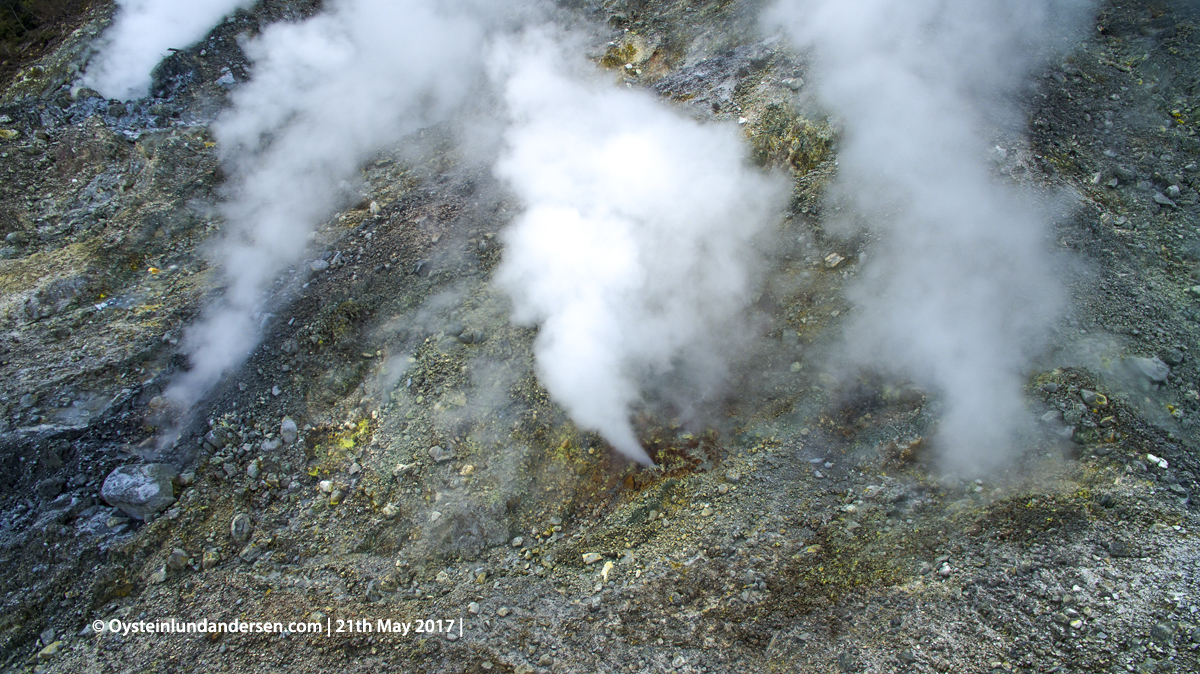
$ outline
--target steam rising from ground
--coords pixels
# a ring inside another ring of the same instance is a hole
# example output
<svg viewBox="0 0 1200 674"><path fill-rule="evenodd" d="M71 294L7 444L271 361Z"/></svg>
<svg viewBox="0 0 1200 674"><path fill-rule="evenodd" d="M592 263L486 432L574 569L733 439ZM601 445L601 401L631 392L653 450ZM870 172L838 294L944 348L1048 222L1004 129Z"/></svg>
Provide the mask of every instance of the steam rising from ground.
<svg viewBox="0 0 1200 674"><path fill-rule="evenodd" d="M213 128L234 186L230 201L223 206L227 230L219 258L228 284L221 300L208 308L202 321L188 330L186 344L192 369L173 383L167 396L187 408L230 367L240 364L257 341L260 328L258 319L269 283L302 256L314 225L338 208L339 187L371 155L419 129L451 118L467 101L481 80L487 18L506 4L495 2L412 0L342 0L323 13L300 23L271 25L244 47L254 63L251 80L233 92L233 107Z"/></svg>
<svg viewBox="0 0 1200 674"><path fill-rule="evenodd" d="M751 239L779 213L781 190L778 183L745 164L746 149L735 128L701 124L673 112L645 93L620 90L563 70L563 52L544 36L504 44L498 51L494 77L502 82L513 122L506 135L507 148L495 170L527 205L505 236L505 257L495 279L513 296L516 320L541 325L535 346L539 380L580 426L597 431L626 457L651 464L631 427L630 414L648 378L669 374L686 379L697 397L712 389L724 373L724 353L738 339L738 327L756 281Z"/></svg>
<svg viewBox="0 0 1200 674"><path fill-rule="evenodd" d="M214 132L232 181L219 262L228 282L223 295L186 334L191 370L172 383L167 396L187 408L254 347L269 284L301 258L314 225L338 208L339 188L368 157L420 128L455 118L479 91L487 54L492 84L502 89L511 117L497 173L527 205L508 233L497 281L513 298L517 320L541 326L535 349L541 382L581 427L598 431L627 457L649 463L629 420L649 382L671 379L695 401L714 389L725 373L725 355L738 344L757 268L752 239L775 217L785 190L747 164L738 130L684 119L649 96L589 80L548 34L503 41L488 53L490 26L519 0L330 0L326 12L300 23L271 25L244 47L255 65ZM900 368L940 390L948 403L940 437L959 467L992 461L1006 450L1021 409L1021 367L1061 304L1044 241L1045 219L1015 191L996 185L985 164L984 110L1017 86L1036 55L1056 42L1048 31L1082 15L1083 0L1020 0L1004 3L947 3L936 0L780 0L771 14L800 43L817 49L821 95L845 124L840 183L881 236L851 295L860 310L849 326L847 355L860 363ZM111 97L141 96L166 46L187 46L240 1L191 2L183 14L175 3L127 0L85 81Z"/></svg>
<svg viewBox="0 0 1200 674"><path fill-rule="evenodd" d="M736 129L702 125L671 112L647 95L614 90L612 84L586 81L555 66L565 57L553 38L509 40L493 50L492 84L504 90L513 121L497 172L529 206L507 237L509 247L497 280L514 297L518 319L542 325L535 352L542 383L582 427L599 431L626 456L649 464L628 419L648 380L669 375L689 386L694 402L721 380L725 352L737 341L737 325L755 281L751 239L776 215L783 189L744 163L744 148ZM241 363L259 339L263 306L271 283L302 256L314 225L338 208L339 186L370 156L418 129L455 118L479 89L489 28L500 13L518 4L480 0L341 0L306 22L271 25L243 47L254 64L250 79L233 92L233 107L213 128L230 179L230 198L222 208L227 230L217 258L227 283L222 295L187 332L185 346L192 369L172 382L166 394L179 408L188 409L229 369ZM129 30L186 45L239 3L227 0L169 16L188 31L167 32L162 3L126 4L88 80L108 95L142 95L163 45L131 42Z"/></svg>
<svg viewBox="0 0 1200 674"><path fill-rule="evenodd" d="M948 405L939 430L939 443L953 468L972 471L994 465L1007 455L1022 412L1022 372L1030 347L1035 347L1061 307L1062 295L1045 242L1046 220L1021 194L994 181L986 164L985 116L1005 107L1000 97L1012 94L1033 63L1071 34L1089 3L1078 0L1019 0L1012 2L943 2L939 0L868 0L852 3L829 0L780 0L770 14L800 45L814 47L821 100L835 111L846 131L840 154L840 192L851 197L859 213L880 236L851 295L859 311L847 327L847 356L855 362L902 370L940 391Z"/></svg>
<svg viewBox="0 0 1200 674"><path fill-rule="evenodd" d="M113 22L97 46L101 51L88 67L83 83L99 92L107 98L126 100L146 96L151 83L151 71L169 52L170 48L184 49L201 40L221 18L237 9L253 4L253 0L117 0L118 10Z"/></svg>

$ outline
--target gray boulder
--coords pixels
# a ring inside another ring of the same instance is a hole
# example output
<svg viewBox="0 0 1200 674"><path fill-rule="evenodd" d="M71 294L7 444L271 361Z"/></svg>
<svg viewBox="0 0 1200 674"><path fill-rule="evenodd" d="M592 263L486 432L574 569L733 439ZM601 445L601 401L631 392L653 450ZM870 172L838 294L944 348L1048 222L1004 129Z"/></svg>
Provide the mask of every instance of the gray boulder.
<svg viewBox="0 0 1200 674"><path fill-rule="evenodd" d="M281 423L280 430L281 437L284 443L289 445L295 443L298 438L298 428L296 422L289 417L284 417Z"/></svg>
<svg viewBox="0 0 1200 674"><path fill-rule="evenodd" d="M239 441L230 430L220 426L217 426L208 432L204 437L204 441L214 449L218 450L232 443Z"/></svg>
<svg viewBox="0 0 1200 674"><path fill-rule="evenodd" d="M157 514L175 502L172 483L177 474L174 468L168 464L158 463L151 463L137 466L129 465L119 467L110 473L103 483L101 495L105 502L121 510L130 516L142 521L149 514Z"/></svg>
<svg viewBox="0 0 1200 674"><path fill-rule="evenodd" d="M1170 367L1157 357L1150 358L1140 357L1131 357L1126 359L1126 362L1132 371L1143 376L1153 382L1161 383L1166 381L1170 373Z"/></svg>

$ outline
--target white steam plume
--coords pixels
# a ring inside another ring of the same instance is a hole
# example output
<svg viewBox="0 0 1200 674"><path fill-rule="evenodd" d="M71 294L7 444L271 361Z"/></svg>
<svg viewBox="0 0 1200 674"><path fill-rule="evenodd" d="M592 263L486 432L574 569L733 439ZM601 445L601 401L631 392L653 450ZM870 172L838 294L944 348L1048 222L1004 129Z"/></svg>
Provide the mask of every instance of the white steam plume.
<svg viewBox="0 0 1200 674"><path fill-rule="evenodd" d="M257 320L268 284L285 268L300 259L312 228L336 208L340 182L353 177L361 162L416 130L449 119L463 108L477 86L486 80L483 65L487 18L509 3L479 0L344 0L332 3L328 11L299 23L271 25L245 47L254 63L251 80L233 92L233 107L213 128L223 158L232 175L232 199L223 206L227 232L218 257L229 284L220 300L208 307L202 321L188 330L185 343L192 369L172 383L167 396L184 407L190 406L228 369L241 363L260 336Z"/></svg>
<svg viewBox="0 0 1200 674"><path fill-rule="evenodd" d="M746 149L734 126L697 123L646 95L564 72L565 55L543 34L500 46L495 71L513 118L496 171L525 203L525 209L503 236L506 247L495 281L512 295L516 320L541 326L534 348L540 382L582 428L597 431L627 458L652 464L636 437L629 416L647 378L672 373L691 380L699 397L723 374L723 352L735 341L755 285L756 256L750 240L781 212L782 185L746 164Z"/></svg>
<svg viewBox="0 0 1200 674"><path fill-rule="evenodd" d="M819 95L844 124L844 142L839 153L839 191L849 196L880 238L850 295L859 310L846 329L848 356L859 363L901 369L942 393L947 407L940 424L938 442L952 469L971 471L994 467L1010 454L1023 411L1021 389L1029 348L1036 346L1061 307L1062 293L1046 243L1046 218L1014 188L1002 186L990 174L986 161L987 117L1004 108L1003 96L1012 96L1030 67L1073 34L1089 3L1078 0L1013 0L1005 2L946 2L942 0L780 0L769 14L802 46L813 46Z"/></svg>
<svg viewBox="0 0 1200 674"><path fill-rule="evenodd" d="M150 86L152 69L169 53L170 48L184 49L199 41L223 17L237 9L251 5L253 0L117 0L118 9L113 22L98 43L99 52L88 67L82 82L108 98L125 100L145 97Z"/></svg>

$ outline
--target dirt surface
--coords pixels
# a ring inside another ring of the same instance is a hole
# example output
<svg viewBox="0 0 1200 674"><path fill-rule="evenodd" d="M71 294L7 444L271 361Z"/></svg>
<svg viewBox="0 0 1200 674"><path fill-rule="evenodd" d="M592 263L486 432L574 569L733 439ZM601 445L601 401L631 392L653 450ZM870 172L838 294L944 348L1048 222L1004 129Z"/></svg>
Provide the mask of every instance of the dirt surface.
<svg viewBox="0 0 1200 674"><path fill-rule="evenodd" d="M170 56L157 71L153 98L121 104L69 86L112 8L104 8L9 82L0 104L0 499L0 661L7 670L56 672L361 671L502 672L1200 672L1200 587L1196 504L1200 281L1200 19L1182 2L1105 2L1086 40L1036 76L1021 98L1028 125L995 131L994 174L1067 203L1052 235L1071 260L1071 306L1025 389L1031 430L1021 460L985 481L943 476L927 450L941 402L902 380L824 372L823 357L853 307L841 294L868 242L833 239L822 230L823 193L836 171L837 123L793 104L807 74L806 58L755 32L757 2L576 2L579 17L603 26L587 54L621 86L642 87L701 119L739 120L758 163L792 175L793 198L770 248L771 268L757 303L765 326L722 401L696 422L650 405L635 420L658 471L627 463L594 434L579 432L536 382L531 329L514 326L490 276L502 253L498 235L519 208L486 168L469 162L434 128L362 166L362 191L319 227L307 259L279 277L263 340L243 368L221 380L174 448L156 450L165 384L187 361L178 351L181 331L219 288L204 253L223 225L215 209L224 179L207 126L229 102L221 74L247 75L237 36L314 11L314 4L270 0L219 25L202 44ZM175 503L147 521L133 520L100 499L101 484L117 466L173 463ZM191 634L119 633L92 625L170 621L278 621L288 633ZM1160 358L1170 374L1154 382L1133 358Z"/></svg>

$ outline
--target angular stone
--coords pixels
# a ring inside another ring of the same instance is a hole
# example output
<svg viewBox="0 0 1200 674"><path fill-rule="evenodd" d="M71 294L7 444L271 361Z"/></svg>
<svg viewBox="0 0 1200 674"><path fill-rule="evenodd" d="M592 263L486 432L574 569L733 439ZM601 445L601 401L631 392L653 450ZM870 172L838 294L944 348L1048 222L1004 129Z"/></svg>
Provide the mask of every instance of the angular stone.
<svg viewBox="0 0 1200 674"><path fill-rule="evenodd" d="M218 426L209 431L204 437L205 442L211 445L216 449L220 449L235 441L233 433L224 427Z"/></svg>
<svg viewBox="0 0 1200 674"><path fill-rule="evenodd" d="M1177 204L1165 195L1160 192L1156 191L1153 197L1153 200L1160 205L1169 206L1173 208L1178 208Z"/></svg>
<svg viewBox="0 0 1200 674"><path fill-rule="evenodd" d="M144 520L146 516L160 512L175 502L173 490L173 481L178 474L170 464L152 463L138 466L128 465L119 467L110 473L104 481L101 492L102 499L110 505L118 508L135 519Z"/></svg>
<svg viewBox="0 0 1200 674"><path fill-rule="evenodd" d="M247 541L250 537L253 529L251 521L248 515L244 514L237 514L231 521L231 536L234 541L241 543Z"/></svg>
<svg viewBox="0 0 1200 674"><path fill-rule="evenodd" d="M1162 383L1166 381L1170 373L1170 367L1157 357L1150 358L1140 357L1130 357L1125 361L1130 368L1136 373L1141 375L1154 382Z"/></svg>
<svg viewBox="0 0 1200 674"><path fill-rule="evenodd" d="M247 546L239 553L239 557L245 562L249 563L254 561L262 555L262 549L255 544L251 544Z"/></svg>

